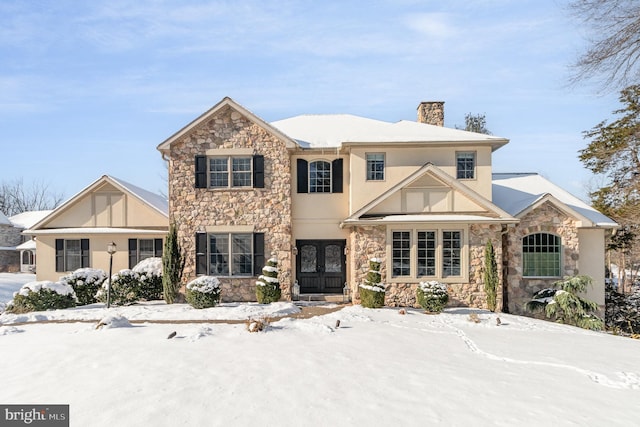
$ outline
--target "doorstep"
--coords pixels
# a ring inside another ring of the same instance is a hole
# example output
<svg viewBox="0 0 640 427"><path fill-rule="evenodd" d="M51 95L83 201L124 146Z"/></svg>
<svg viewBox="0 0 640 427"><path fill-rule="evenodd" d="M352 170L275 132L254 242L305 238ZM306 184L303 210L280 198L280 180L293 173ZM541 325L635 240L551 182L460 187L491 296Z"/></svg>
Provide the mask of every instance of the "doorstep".
<svg viewBox="0 0 640 427"><path fill-rule="evenodd" d="M344 294L334 294L312 293L307 294L301 294L298 300L291 301L294 303L299 302L316 302L339 303L346 303L351 302L342 295Z"/></svg>

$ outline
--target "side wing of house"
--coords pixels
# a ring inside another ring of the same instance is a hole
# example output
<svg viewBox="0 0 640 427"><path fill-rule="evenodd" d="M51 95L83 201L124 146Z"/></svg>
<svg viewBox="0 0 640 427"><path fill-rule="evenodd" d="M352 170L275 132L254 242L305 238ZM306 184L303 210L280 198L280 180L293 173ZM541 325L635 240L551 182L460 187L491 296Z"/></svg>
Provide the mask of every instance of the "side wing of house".
<svg viewBox="0 0 640 427"><path fill-rule="evenodd" d="M107 252L107 245L112 242L116 244L117 250L113 257L113 271L134 267L140 260L153 256L161 256L163 244L168 228L168 221L166 207L159 203L160 197L150 198L149 193L138 191L138 188L112 177L103 176L59 207L25 232L36 237L36 272L38 280L57 280L62 276L78 268L98 268L108 271L110 258Z"/></svg>

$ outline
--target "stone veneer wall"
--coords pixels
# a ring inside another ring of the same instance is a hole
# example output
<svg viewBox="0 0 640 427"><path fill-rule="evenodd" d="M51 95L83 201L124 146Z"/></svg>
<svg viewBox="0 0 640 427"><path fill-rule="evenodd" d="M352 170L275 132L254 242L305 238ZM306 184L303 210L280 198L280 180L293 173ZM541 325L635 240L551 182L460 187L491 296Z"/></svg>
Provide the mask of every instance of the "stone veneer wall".
<svg viewBox="0 0 640 427"><path fill-rule="evenodd" d="M359 303L358 285L364 282L369 266L369 259L376 257L382 260L381 270L382 282L387 285L385 300L385 305L393 307L419 307L416 300L416 290L419 283L388 283L386 265L386 229L383 225L375 227L353 227L350 238L351 256L351 273L350 284L354 302ZM502 255L501 225L478 224L469 226L469 283L448 283L450 299L448 306L460 306L480 308L486 308L486 299L483 282L484 251L487 240L491 239L494 247L499 277L503 276L501 263ZM497 310L501 310L502 302L502 286L499 286L497 299L498 301Z"/></svg>
<svg viewBox="0 0 640 427"><path fill-rule="evenodd" d="M181 246L186 257L183 278L183 285L195 278L195 232L205 232L207 226L228 226L253 225L255 232L265 232L265 261L272 255L277 256L279 264L279 279L284 299L291 299L292 244L291 239L291 187L290 156L284 143L230 107L225 107L194 129L187 135L172 144L169 165L169 206L172 221L176 222ZM195 188L195 171L194 160L196 155L204 155L208 149L253 148L255 153L264 156L265 176L265 188L214 190ZM219 277L223 287L222 301L255 301L255 285L256 277L246 278Z"/></svg>
<svg viewBox="0 0 640 427"><path fill-rule="evenodd" d="M0 247L15 247L21 243L21 230L11 225L0 224ZM16 272L20 270L20 255L18 251L12 250L0 250L0 272Z"/></svg>
<svg viewBox="0 0 640 427"><path fill-rule="evenodd" d="M528 279L523 277L522 239L529 234L541 232L555 234L561 237L562 253L562 276L572 276L578 274L579 247L578 234L575 220L569 217L550 203L546 203L523 217L518 225L509 229L507 236L506 262L509 267L507 271L508 295L508 307L510 313L532 315L524 310L524 305L534 293L544 288L549 287L560 278L541 279L537 278Z"/></svg>

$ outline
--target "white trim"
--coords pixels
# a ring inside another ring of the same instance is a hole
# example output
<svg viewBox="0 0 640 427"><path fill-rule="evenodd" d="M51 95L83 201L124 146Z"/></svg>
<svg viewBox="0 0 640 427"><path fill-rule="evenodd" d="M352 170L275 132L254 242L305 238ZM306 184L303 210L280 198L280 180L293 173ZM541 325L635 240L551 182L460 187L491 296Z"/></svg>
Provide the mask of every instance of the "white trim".
<svg viewBox="0 0 640 427"><path fill-rule="evenodd" d="M166 235L169 229L159 230L126 228L93 227L85 227L83 228L64 228L54 229L32 230L25 230L23 234L39 236L37 235L89 235L110 234L141 235Z"/></svg>
<svg viewBox="0 0 640 427"><path fill-rule="evenodd" d="M255 229L255 225L221 225L217 226L206 226L205 229L206 233L253 233Z"/></svg>

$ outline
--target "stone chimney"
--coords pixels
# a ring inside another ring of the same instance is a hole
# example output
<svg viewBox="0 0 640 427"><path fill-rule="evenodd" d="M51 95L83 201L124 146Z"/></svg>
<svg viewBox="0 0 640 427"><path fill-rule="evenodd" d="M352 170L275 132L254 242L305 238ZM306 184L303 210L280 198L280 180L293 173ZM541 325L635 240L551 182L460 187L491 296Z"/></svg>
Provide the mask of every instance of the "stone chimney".
<svg viewBox="0 0 640 427"><path fill-rule="evenodd" d="M444 101L431 101L427 102L421 102L417 109L417 122L422 123L439 126L441 127L444 126Z"/></svg>

